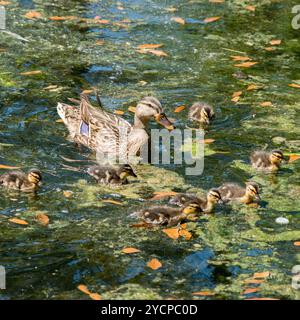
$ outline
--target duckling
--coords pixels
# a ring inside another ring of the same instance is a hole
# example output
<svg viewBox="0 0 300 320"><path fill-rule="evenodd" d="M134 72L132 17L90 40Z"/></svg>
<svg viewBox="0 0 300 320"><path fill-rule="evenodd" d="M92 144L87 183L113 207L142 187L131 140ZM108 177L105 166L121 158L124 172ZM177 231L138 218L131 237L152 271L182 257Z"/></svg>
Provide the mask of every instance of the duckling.
<svg viewBox="0 0 300 320"><path fill-rule="evenodd" d="M204 124L209 125L211 120L213 119L215 115L214 112L213 107L204 102L195 102L190 109L188 114L189 120L193 121L200 122L200 124Z"/></svg>
<svg viewBox="0 0 300 320"><path fill-rule="evenodd" d="M96 179L98 183L105 184L127 184L128 182L127 178L128 176L137 177L137 176L130 165L129 164L126 164L122 165L118 166L120 167L106 166L96 165L89 168L88 167L87 173L92 176Z"/></svg>
<svg viewBox="0 0 300 320"><path fill-rule="evenodd" d="M282 151L278 150L274 150L270 152L262 151L255 151L251 154L250 158L252 166L256 169L261 170L270 171L274 172L279 170L280 168L281 162L283 161L284 157Z"/></svg>
<svg viewBox="0 0 300 320"><path fill-rule="evenodd" d="M201 208L201 212L208 213L212 212L214 208L217 203L222 203L221 196L218 190L216 189L211 189L207 194L207 195L206 199L202 199L197 197L196 195L190 194L178 194L171 198L170 200L170 204L174 204L180 206L184 206L191 201L198 204Z"/></svg>
<svg viewBox="0 0 300 320"><path fill-rule="evenodd" d="M0 176L0 185L1 185L6 188L28 192L36 191L42 179L41 172L36 169L32 169L28 172L27 176L24 172L20 171L11 171L13 172L6 173Z"/></svg>
<svg viewBox="0 0 300 320"><path fill-rule="evenodd" d="M244 188L237 184L233 183L226 183L218 188L220 195L221 193L222 201L225 203L232 201L236 201L241 203L248 204L255 202L260 200L259 191L259 187L257 183L253 182L247 182L246 184L246 188Z"/></svg>
<svg viewBox="0 0 300 320"><path fill-rule="evenodd" d="M154 206L131 214L130 217L139 218L144 222L150 225L162 225L173 226L177 225L182 221L188 218L189 216L202 211L202 210L198 203L191 202L186 204L183 208L173 208L165 206Z"/></svg>

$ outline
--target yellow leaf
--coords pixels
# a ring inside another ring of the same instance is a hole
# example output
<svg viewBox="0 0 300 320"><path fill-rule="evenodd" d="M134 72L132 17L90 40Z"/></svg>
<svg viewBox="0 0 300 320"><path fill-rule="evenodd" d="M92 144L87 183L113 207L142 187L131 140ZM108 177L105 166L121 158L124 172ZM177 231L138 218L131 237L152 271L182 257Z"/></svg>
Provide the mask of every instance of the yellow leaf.
<svg viewBox="0 0 300 320"><path fill-rule="evenodd" d="M123 204L123 203L118 201L107 199L106 200L102 200L103 203L109 203L122 206Z"/></svg>
<svg viewBox="0 0 300 320"><path fill-rule="evenodd" d="M66 198L70 198L73 194L73 192L68 190L64 191L63 190L63 194Z"/></svg>
<svg viewBox="0 0 300 320"><path fill-rule="evenodd" d="M239 67L245 68L249 68L254 65L258 63L259 62L255 62L250 61L246 62L239 64L234 65L234 66Z"/></svg>
<svg viewBox="0 0 300 320"><path fill-rule="evenodd" d="M254 273L253 277L254 279L267 278L270 276L270 272L266 271L267 272L255 273Z"/></svg>
<svg viewBox="0 0 300 320"><path fill-rule="evenodd" d="M185 24L185 20L183 18L179 17L172 17L171 20L180 24L184 25Z"/></svg>
<svg viewBox="0 0 300 320"><path fill-rule="evenodd" d="M246 56L229 56L233 59L231 60L238 61L247 61L252 59Z"/></svg>
<svg viewBox="0 0 300 320"><path fill-rule="evenodd" d="M142 44L137 47L140 49L155 49L163 46L163 44Z"/></svg>
<svg viewBox="0 0 300 320"><path fill-rule="evenodd" d="M296 88L300 88L300 85L298 84L293 83L288 85L291 87Z"/></svg>
<svg viewBox="0 0 300 320"><path fill-rule="evenodd" d="M294 246L300 246L300 241L296 241L295 243L294 241Z"/></svg>
<svg viewBox="0 0 300 320"><path fill-rule="evenodd" d="M182 230L179 230L179 234L180 236L185 238L185 240L190 240L192 238L192 234L188 231L184 229L180 229Z"/></svg>
<svg viewBox="0 0 300 320"><path fill-rule="evenodd" d="M265 50L268 51L274 51L277 49L273 47L266 47Z"/></svg>
<svg viewBox="0 0 300 320"><path fill-rule="evenodd" d="M38 70L34 70L36 71L32 71L24 72L20 73L20 75L28 76L29 75L33 75L42 74L42 71Z"/></svg>
<svg viewBox="0 0 300 320"><path fill-rule="evenodd" d="M57 122L55 123L63 123L63 119L59 119L55 121Z"/></svg>
<svg viewBox="0 0 300 320"><path fill-rule="evenodd" d="M179 238L179 232L178 228L169 228L167 229L163 229L162 231L167 234L167 236L175 240Z"/></svg>
<svg viewBox="0 0 300 320"><path fill-rule="evenodd" d="M224 3L224 0L209 0L210 3L218 3L216 4L220 3Z"/></svg>
<svg viewBox="0 0 300 320"><path fill-rule="evenodd" d="M241 91L236 91L238 92L234 92L232 96L233 98L241 96L243 92Z"/></svg>
<svg viewBox="0 0 300 320"><path fill-rule="evenodd" d="M11 4L11 2L7 1L0 1L0 5L3 6Z"/></svg>
<svg viewBox="0 0 300 320"><path fill-rule="evenodd" d="M96 45L104 45L105 43L105 41L103 40L97 40L96 43Z"/></svg>
<svg viewBox="0 0 300 320"><path fill-rule="evenodd" d="M129 111L133 113L135 113L136 109L136 107L131 106L128 108L128 112Z"/></svg>
<svg viewBox="0 0 300 320"><path fill-rule="evenodd" d="M241 96L237 96L233 98L232 97L231 101L237 103L239 101L240 97Z"/></svg>
<svg viewBox="0 0 300 320"><path fill-rule="evenodd" d="M94 90L90 89L85 89L87 90L83 90L82 93L85 94L90 94L94 92Z"/></svg>
<svg viewBox="0 0 300 320"><path fill-rule="evenodd" d="M36 217L37 221L41 224L45 226L47 226L49 223L49 218L46 214L42 213L39 213Z"/></svg>
<svg viewBox="0 0 300 320"><path fill-rule="evenodd" d="M127 248L123 248L122 251L123 253L130 254L142 252L140 250L132 247L125 247Z"/></svg>
<svg viewBox="0 0 300 320"><path fill-rule="evenodd" d="M268 101L260 103L260 106L265 107L267 107L272 106L272 102Z"/></svg>
<svg viewBox="0 0 300 320"><path fill-rule="evenodd" d="M204 19L205 24L206 23L209 23L217 21L222 18L218 16L216 17L209 17Z"/></svg>
<svg viewBox="0 0 300 320"><path fill-rule="evenodd" d="M271 40L269 43L272 45L280 45L282 41L282 40L277 39L275 40Z"/></svg>
<svg viewBox="0 0 300 320"><path fill-rule="evenodd" d="M123 115L125 112L121 110L115 110L114 113L118 115Z"/></svg>
<svg viewBox="0 0 300 320"><path fill-rule="evenodd" d="M11 166L0 164L0 169L20 169L20 167Z"/></svg>
<svg viewBox="0 0 300 320"><path fill-rule="evenodd" d="M270 298L263 298L265 297L261 298L253 297L255 298L244 299L247 300L278 300L280 299Z"/></svg>
<svg viewBox="0 0 300 320"><path fill-rule="evenodd" d="M258 292L260 289L261 288L247 288L243 293L243 295L246 295L252 293Z"/></svg>
<svg viewBox="0 0 300 320"><path fill-rule="evenodd" d="M102 298L100 297L102 296L96 293L92 293L88 295L90 296L89 297L93 300L101 300Z"/></svg>
<svg viewBox="0 0 300 320"><path fill-rule="evenodd" d="M251 5L249 5L245 7L246 10L254 12L256 9L256 7Z"/></svg>
<svg viewBox="0 0 300 320"><path fill-rule="evenodd" d="M86 286L82 284L80 285L79 286L78 284L77 289L84 293L88 295L92 294L91 293L88 289L87 286Z"/></svg>
<svg viewBox="0 0 300 320"><path fill-rule="evenodd" d="M292 154L293 155L289 155L289 161L287 162L291 163L299 159L300 159L300 155Z"/></svg>
<svg viewBox="0 0 300 320"><path fill-rule="evenodd" d="M184 105L183 105L176 107L174 111L176 113L178 113L182 111L186 108Z"/></svg>
<svg viewBox="0 0 300 320"><path fill-rule="evenodd" d="M174 12L178 11L178 9L174 7L169 7L165 9L166 11L170 12Z"/></svg>
<svg viewBox="0 0 300 320"><path fill-rule="evenodd" d="M154 192L154 196L150 199L148 200L157 200L167 197L176 195L178 193L171 191L163 191L159 192Z"/></svg>
<svg viewBox="0 0 300 320"><path fill-rule="evenodd" d="M194 292L191 294L198 296L214 296L215 294L214 292L208 291L202 291L198 292Z"/></svg>
<svg viewBox="0 0 300 320"><path fill-rule="evenodd" d="M153 258L155 259L150 260L147 264L147 266L154 270L156 270L162 267L162 263L157 259Z"/></svg>
<svg viewBox="0 0 300 320"><path fill-rule="evenodd" d="M25 16L26 18L30 19L34 19L41 18L42 16L42 14L36 11L30 11L26 13Z"/></svg>
<svg viewBox="0 0 300 320"><path fill-rule="evenodd" d="M214 140L216 139L204 139L204 144L210 144L216 141Z"/></svg>
<svg viewBox="0 0 300 320"><path fill-rule="evenodd" d="M10 222L21 225L28 225L28 222L24 220L17 218L13 218L9 219Z"/></svg>
<svg viewBox="0 0 300 320"><path fill-rule="evenodd" d="M250 84L250 86L249 84L246 90L249 91L255 90L260 88L258 87L260 86L258 86L254 84Z"/></svg>
<svg viewBox="0 0 300 320"><path fill-rule="evenodd" d="M55 21L59 21L72 20L77 19L77 17L75 16L53 16L48 19Z"/></svg>

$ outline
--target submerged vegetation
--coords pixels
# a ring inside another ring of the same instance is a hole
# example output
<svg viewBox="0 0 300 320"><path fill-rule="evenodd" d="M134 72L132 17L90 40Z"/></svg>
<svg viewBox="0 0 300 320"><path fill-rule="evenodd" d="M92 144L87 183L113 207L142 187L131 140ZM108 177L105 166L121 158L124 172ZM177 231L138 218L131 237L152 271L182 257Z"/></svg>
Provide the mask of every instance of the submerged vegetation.
<svg viewBox="0 0 300 320"><path fill-rule="evenodd" d="M300 299L300 291L292 288L292 267L300 263L299 243L300 239L300 160L288 163L276 174L261 174L254 171L249 164L249 154L256 149L281 149L285 155L299 155L300 138L299 65L299 31L291 27L293 0L232 0L218 1L200 0L163 2L159 1L116 1L108 0L70 1L0 1L7 9L7 29L28 40L24 41L0 32L0 174L17 166L27 171L34 166L43 172L44 184L36 195L0 190L0 264L7 269L7 289L1 292L1 299L166 299L240 299L255 298ZM81 170L94 158L87 149L80 149L67 139L67 129L58 120L56 104L82 92L91 93L94 87L99 90L105 107L132 122L132 109L142 96L155 95L160 99L166 112L176 121L176 127L183 128L191 125L187 120L188 108L199 99L213 105L216 117L206 134L204 173L200 176L185 176L185 166L167 165L162 166L139 165L134 168L139 177L130 184L110 188L98 185ZM261 207L238 205L217 208L215 214L203 215L179 228L140 228L127 215L145 206L166 203L164 196L176 192L194 192L202 196L210 189L230 180L242 184L250 179L261 185ZM289 223L283 226L274 221L279 217L287 218Z"/></svg>

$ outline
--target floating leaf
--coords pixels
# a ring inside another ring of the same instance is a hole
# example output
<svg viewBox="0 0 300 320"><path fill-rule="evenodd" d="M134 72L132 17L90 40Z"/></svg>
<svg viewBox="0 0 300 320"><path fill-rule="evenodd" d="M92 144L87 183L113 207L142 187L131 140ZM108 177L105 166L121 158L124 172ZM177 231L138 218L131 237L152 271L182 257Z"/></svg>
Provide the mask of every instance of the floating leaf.
<svg viewBox="0 0 300 320"><path fill-rule="evenodd" d="M20 169L20 167L11 166L0 164L0 169Z"/></svg>
<svg viewBox="0 0 300 320"><path fill-rule="evenodd" d="M176 113L178 113L182 111L186 108L184 105L183 105L176 107L174 111Z"/></svg>
<svg viewBox="0 0 300 320"><path fill-rule="evenodd" d="M87 286L86 286L82 284L80 285L79 286L78 284L77 289L84 293L88 295L92 294L91 293L88 289Z"/></svg>
<svg viewBox="0 0 300 320"><path fill-rule="evenodd" d="M214 140L216 139L204 139L204 144L210 144L216 141Z"/></svg>
<svg viewBox="0 0 300 320"><path fill-rule="evenodd" d="M294 246L300 246L300 241L296 241L295 243L294 241Z"/></svg>
<svg viewBox="0 0 300 320"><path fill-rule="evenodd" d="M154 192L154 196L150 199L148 200L157 200L167 197L176 195L178 193L171 191L163 191L159 192Z"/></svg>
<svg viewBox="0 0 300 320"><path fill-rule="evenodd" d="M183 18L179 17L172 17L171 20L180 24L184 25L185 24L185 20Z"/></svg>
<svg viewBox="0 0 300 320"><path fill-rule="evenodd" d="M253 278L255 279L268 278L270 276L270 272L266 271L267 272L255 273L254 272Z"/></svg>
<svg viewBox="0 0 300 320"><path fill-rule="evenodd" d="M233 98L241 96L243 92L241 91L236 91L238 92L234 92L232 96Z"/></svg>
<svg viewBox="0 0 300 320"><path fill-rule="evenodd" d="M253 12L256 10L256 7L251 5L248 5L244 8L247 10Z"/></svg>
<svg viewBox="0 0 300 320"><path fill-rule="evenodd" d="M93 300L101 300L102 298L100 297L102 296L96 293L92 293L88 295L90 296L89 297Z"/></svg>
<svg viewBox="0 0 300 320"><path fill-rule="evenodd" d="M123 115L125 112L121 110L115 110L114 113L118 115Z"/></svg>
<svg viewBox="0 0 300 320"><path fill-rule="evenodd" d="M148 52L154 55L162 57L160 56L167 56L169 55L165 52L161 50L152 49L150 50L146 50L146 53L148 53Z"/></svg>
<svg viewBox="0 0 300 320"><path fill-rule="evenodd" d="M21 225L28 225L28 222L24 220L17 218L13 218L9 219L10 222Z"/></svg>
<svg viewBox="0 0 300 320"><path fill-rule="evenodd" d="M56 120L56 123L63 123L64 122L63 119L60 119Z"/></svg>
<svg viewBox="0 0 300 320"><path fill-rule="evenodd" d="M167 234L167 236L175 240L179 238L180 234L179 236L179 229L177 228L169 228L167 229L163 229L162 231Z"/></svg>
<svg viewBox="0 0 300 320"><path fill-rule="evenodd" d="M26 13L25 16L26 18L31 19L35 19L42 18L42 14L36 11L30 11Z"/></svg>
<svg viewBox="0 0 300 320"><path fill-rule="evenodd" d="M92 89L85 89L87 90L83 90L82 93L85 94L90 94L94 92L94 90Z"/></svg>
<svg viewBox="0 0 300 320"><path fill-rule="evenodd" d="M3 6L11 4L11 2L7 1L0 1L0 5Z"/></svg>
<svg viewBox="0 0 300 320"><path fill-rule="evenodd" d="M39 213L36 217L37 221L41 224L45 226L47 226L49 223L49 218L46 214L42 213Z"/></svg>
<svg viewBox="0 0 300 320"><path fill-rule="evenodd" d="M150 260L147 264L147 266L154 270L156 270L162 267L162 263L157 259L153 258L155 259Z"/></svg>
<svg viewBox="0 0 300 320"><path fill-rule="evenodd" d="M137 47L140 49L155 49L163 46L163 44L142 44Z"/></svg>
<svg viewBox="0 0 300 320"><path fill-rule="evenodd" d="M299 159L300 159L300 155L295 154L291 154L290 156L289 154L289 158L288 162L291 163Z"/></svg>
<svg viewBox="0 0 300 320"><path fill-rule="evenodd" d="M229 56L233 59L231 60L238 61L247 61L252 59L247 56Z"/></svg>
<svg viewBox="0 0 300 320"><path fill-rule="evenodd" d="M244 283L249 284L260 284L264 282L264 280L262 280L250 278L251 279L248 279L244 280Z"/></svg>
<svg viewBox="0 0 300 320"><path fill-rule="evenodd" d="M133 112L131 113L135 113L136 109L136 107L130 106L129 108L128 106L128 111Z"/></svg>
<svg viewBox="0 0 300 320"><path fill-rule="evenodd" d="M123 203L121 202L109 199L106 199L101 201L104 203L109 203L117 205L121 205L122 207Z"/></svg>
<svg viewBox="0 0 300 320"><path fill-rule="evenodd" d="M192 234L188 231L184 229L180 229L179 232L179 234L180 236L185 238L185 240L190 240L192 238Z"/></svg>
<svg viewBox="0 0 300 320"><path fill-rule="evenodd" d="M300 88L300 85L298 84L293 83L288 85L291 87L296 88Z"/></svg>
<svg viewBox="0 0 300 320"><path fill-rule="evenodd" d="M231 101L237 103L239 101L240 97L241 96L238 96L233 98L232 97Z"/></svg>
<svg viewBox="0 0 300 320"><path fill-rule="evenodd" d="M259 62L247 61L249 62L245 62L240 64L233 65L237 67L248 68L252 67L252 66L257 64Z"/></svg>
<svg viewBox="0 0 300 320"><path fill-rule="evenodd" d="M59 21L72 20L77 19L77 17L75 16L53 16L48 19L55 21Z"/></svg>
<svg viewBox="0 0 300 320"><path fill-rule="evenodd" d="M67 198L70 198L73 194L73 192L68 190L64 190L66 191L63 191L63 195Z"/></svg>
<svg viewBox="0 0 300 320"><path fill-rule="evenodd" d="M42 71L38 70L34 70L36 71L33 71L23 72L19 74L25 76L32 75L42 74Z"/></svg>
<svg viewBox="0 0 300 320"><path fill-rule="evenodd" d="M277 39L275 40L271 40L269 43L274 46L275 45L280 45L282 41L282 40Z"/></svg>
<svg viewBox="0 0 300 320"><path fill-rule="evenodd" d="M265 50L268 51L274 51L277 49L273 47L266 47Z"/></svg>
<svg viewBox="0 0 300 320"><path fill-rule="evenodd" d="M221 17L217 16L215 17L210 17L206 18L203 20L205 23L209 23L217 21L221 19Z"/></svg>
<svg viewBox="0 0 300 320"><path fill-rule="evenodd" d="M178 9L174 7L169 7L165 9L166 11L170 12L174 12L178 11Z"/></svg>
<svg viewBox="0 0 300 320"><path fill-rule="evenodd" d="M127 248L123 248L122 251L123 253L130 254L142 252L140 250L132 247L125 247Z"/></svg>
<svg viewBox="0 0 300 320"><path fill-rule="evenodd" d="M225 0L209 0L210 3L224 3Z"/></svg>
<svg viewBox="0 0 300 320"><path fill-rule="evenodd" d="M261 298L253 297L255 298L244 299L247 300L278 300L280 299L270 298Z"/></svg>
<svg viewBox="0 0 300 320"><path fill-rule="evenodd" d="M249 84L246 90L249 91L256 90L260 88L260 87L254 84L250 84L250 86Z"/></svg>
<svg viewBox="0 0 300 320"><path fill-rule="evenodd" d="M96 43L96 45L101 45L101 46L105 44L105 41L103 40L97 40Z"/></svg>
<svg viewBox="0 0 300 320"><path fill-rule="evenodd" d="M272 102L268 101L264 102L259 104L261 105L259 106L266 107L272 106Z"/></svg>
<svg viewBox="0 0 300 320"><path fill-rule="evenodd" d="M257 292L261 289L259 288L247 288L243 293L243 295L245 295Z"/></svg>
<svg viewBox="0 0 300 320"><path fill-rule="evenodd" d="M202 291L198 292L194 292L191 294L198 296L214 296L215 294L214 292L210 291Z"/></svg>

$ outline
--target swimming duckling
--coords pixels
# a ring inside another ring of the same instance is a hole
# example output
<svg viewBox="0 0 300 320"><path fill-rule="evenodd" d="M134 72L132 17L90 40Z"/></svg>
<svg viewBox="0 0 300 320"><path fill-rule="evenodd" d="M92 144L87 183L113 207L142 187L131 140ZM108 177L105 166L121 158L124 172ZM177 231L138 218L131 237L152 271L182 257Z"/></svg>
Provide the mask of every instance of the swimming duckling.
<svg viewBox="0 0 300 320"><path fill-rule="evenodd" d="M252 153L250 157L251 163L254 168L259 170L274 171L278 171L280 168L281 162L283 161L284 157L282 151L278 150L274 150L270 152L262 151L256 151Z"/></svg>
<svg viewBox="0 0 300 320"><path fill-rule="evenodd" d="M215 115L212 106L211 106L204 102L195 102L190 109L188 114L189 120L193 121L200 122L200 124L204 124L209 125L211 120L213 119Z"/></svg>
<svg viewBox="0 0 300 320"><path fill-rule="evenodd" d="M9 189L20 190L25 192L29 192L36 191L36 190L40 184L42 177L40 171L36 169L31 169L28 173L27 175L21 171L14 171L6 173L0 176L0 185Z"/></svg>
<svg viewBox="0 0 300 320"><path fill-rule="evenodd" d="M197 197L196 195L190 194L185 194L181 193L176 195L170 199L170 204L174 204L180 206L184 206L191 201L198 204L201 208L201 212L209 213L212 212L216 204L222 202L220 192L216 189L211 189L207 194L207 195L206 199L202 199Z"/></svg>
<svg viewBox="0 0 300 320"><path fill-rule="evenodd" d="M191 202L187 204L182 208L173 208L165 206L154 206L131 214L130 217L139 218L147 224L156 225L162 225L173 226L177 225L182 221L188 218L189 216L202 211L202 210L198 203Z"/></svg>
<svg viewBox="0 0 300 320"><path fill-rule="evenodd" d="M235 183L226 183L219 187L219 192L221 195L223 202L226 203L231 201L235 201L246 204L249 204L260 200L259 191L259 187L257 183L253 182L247 182L246 184L246 188L244 188L239 185Z"/></svg>
<svg viewBox="0 0 300 320"><path fill-rule="evenodd" d="M106 166L96 165L89 168L88 167L87 173L92 176L96 179L98 183L105 184L127 184L128 182L127 178L128 176L137 177L137 176L130 165L129 164L126 164L122 165L118 166L120 167Z"/></svg>

